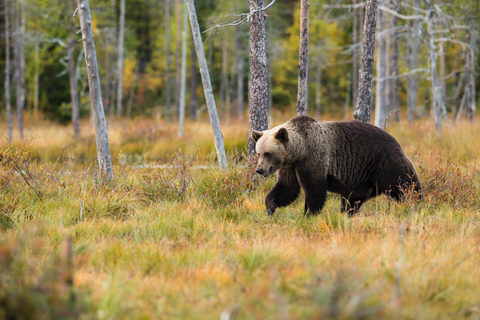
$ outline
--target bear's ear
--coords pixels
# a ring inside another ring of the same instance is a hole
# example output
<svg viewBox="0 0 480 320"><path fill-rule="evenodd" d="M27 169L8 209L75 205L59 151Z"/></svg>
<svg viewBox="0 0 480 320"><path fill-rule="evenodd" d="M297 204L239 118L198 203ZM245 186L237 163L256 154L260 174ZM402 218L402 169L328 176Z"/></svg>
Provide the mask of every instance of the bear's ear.
<svg viewBox="0 0 480 320"><path fill-rule="evenodd" d="M282 143L287 143L289 140L288 133L287 129L283 128L282 128L278 130L275 135L275 139L276 139Z"/></svg>
<svg viewBox="0 0 480 320"><path fill-rule="evenodd" d="M263 132L259 132L259 131L252 130L251 136L254 141L256 142L263 136Z"/></svg>

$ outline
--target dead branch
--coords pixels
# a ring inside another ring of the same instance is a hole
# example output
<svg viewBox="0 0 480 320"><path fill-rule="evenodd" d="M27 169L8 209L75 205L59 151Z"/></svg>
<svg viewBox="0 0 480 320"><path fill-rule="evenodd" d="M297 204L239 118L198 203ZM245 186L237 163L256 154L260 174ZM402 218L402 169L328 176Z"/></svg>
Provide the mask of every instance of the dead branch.
<svg viewBox="0 0 480 320"><path fill-rule="evenodd" d="M256 13L263 11L265 11L273 5L276 1L277 0L272 0L268 5L260 9L252 11L248 13L234 14L227 15L223 17L217 19L212 22L212 23L216 23L220 21L229 17L236 17L240 18L231 22L228 22L217 24L215 26L208 29L202 32L202 33L206 33L208 32L210 37L210 35L211 31L226 27L233 26L241 25L241 24L249 22L251 16Z"/></svg>

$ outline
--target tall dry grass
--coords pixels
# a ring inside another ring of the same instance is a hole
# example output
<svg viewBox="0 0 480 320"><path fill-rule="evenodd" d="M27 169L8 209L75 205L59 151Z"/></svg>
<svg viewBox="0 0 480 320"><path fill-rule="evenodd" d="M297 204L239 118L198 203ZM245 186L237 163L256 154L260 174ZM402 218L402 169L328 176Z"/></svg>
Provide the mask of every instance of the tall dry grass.
<svg viewBox="0 0 480 320"><path fill-rule="evenodd" d="M207 123L188 123L186 138L177 139L175 127L139 119L128 124L114 124L110 136L115 163L115 182L106 185L95 179L93 134L87 122L83 124L82 140L75 142L70 135L71 128L39 122L30 133L41 135L28 146L17 143L2 150L0 220L3 230L0 236L0 318L18 318L153 319L267 319L372 318L403 319L480 318L480 246L480 182L478 172L480 145L478 121L448 128L439 137L428 122L390 124L387 130L396 137L416 166L425 190L425 201L397 203L383 197L367 202L359 215L351 219L339 213L339 196L330 195L323 213L311 218L304 218L302 198L289 207L278 210L273 218L264 216L264 197L275 182L274 178L260 179L253 176L241 156L246 142L246 127L238 123L224 129L231 167L227 173L216 169L210 128ZM73 239L73 266L66 264L62 249L65 237ZM160 167L133 167L133 163L167 165ZM73 274L73 286L68 281L68 273ZM206 165L207 169L196 168L198 164Z"/></svg>

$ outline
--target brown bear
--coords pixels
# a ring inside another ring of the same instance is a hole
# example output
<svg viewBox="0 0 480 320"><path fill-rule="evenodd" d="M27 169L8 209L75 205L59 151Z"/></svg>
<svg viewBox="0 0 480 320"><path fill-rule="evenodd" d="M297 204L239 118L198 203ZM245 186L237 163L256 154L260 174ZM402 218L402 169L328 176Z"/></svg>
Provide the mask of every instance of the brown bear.
<svg viewBox="0 0 480 320"><path fill-rule="evenodd" d="M347 211L350 216L356 213L365 201L381 194L387 194L398 201L403 198L406 190L412 191L416 196L421 197L421 185L414 166L397 141L389 134L380 128L357 120L341 122L317 121L307 116L298 116L285 123L272 129L261 132L253 131L251 135L256 144L256 151L259 156L256 172L265 177L277 172L277 182L265 199L268 214L273 214L276 208L290 205L298 196L302 187L305 194L305 214L315 214L322 210L326 200L327 190L341 195L341 212Z"/></svg>

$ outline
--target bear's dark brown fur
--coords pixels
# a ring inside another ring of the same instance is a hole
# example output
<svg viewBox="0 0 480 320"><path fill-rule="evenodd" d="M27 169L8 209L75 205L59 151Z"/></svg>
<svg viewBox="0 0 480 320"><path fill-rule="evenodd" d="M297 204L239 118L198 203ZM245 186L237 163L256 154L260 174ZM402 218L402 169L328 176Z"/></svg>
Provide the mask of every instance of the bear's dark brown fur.
<svg viewBox="0 0 480 320"><path fill-rule="evenodd" d="M259 156L257 172L265 177L277 171L277 182L265 199L268 213L273 214L276 208L290 205L298 196L302 187L305 194L305 213L315 214L321 211L325 203L327 191L340 194L342 198L341 210L353 214L369 199L381 194L386 194L399 201L403 198L405 189L413 190L421 198L421 185L413 164L393 137L382 129L360 121L332 122L319 122L307 116L298 116L281 125L265 132L252 131L252 138L257 142L256 149Z"/></svg>

